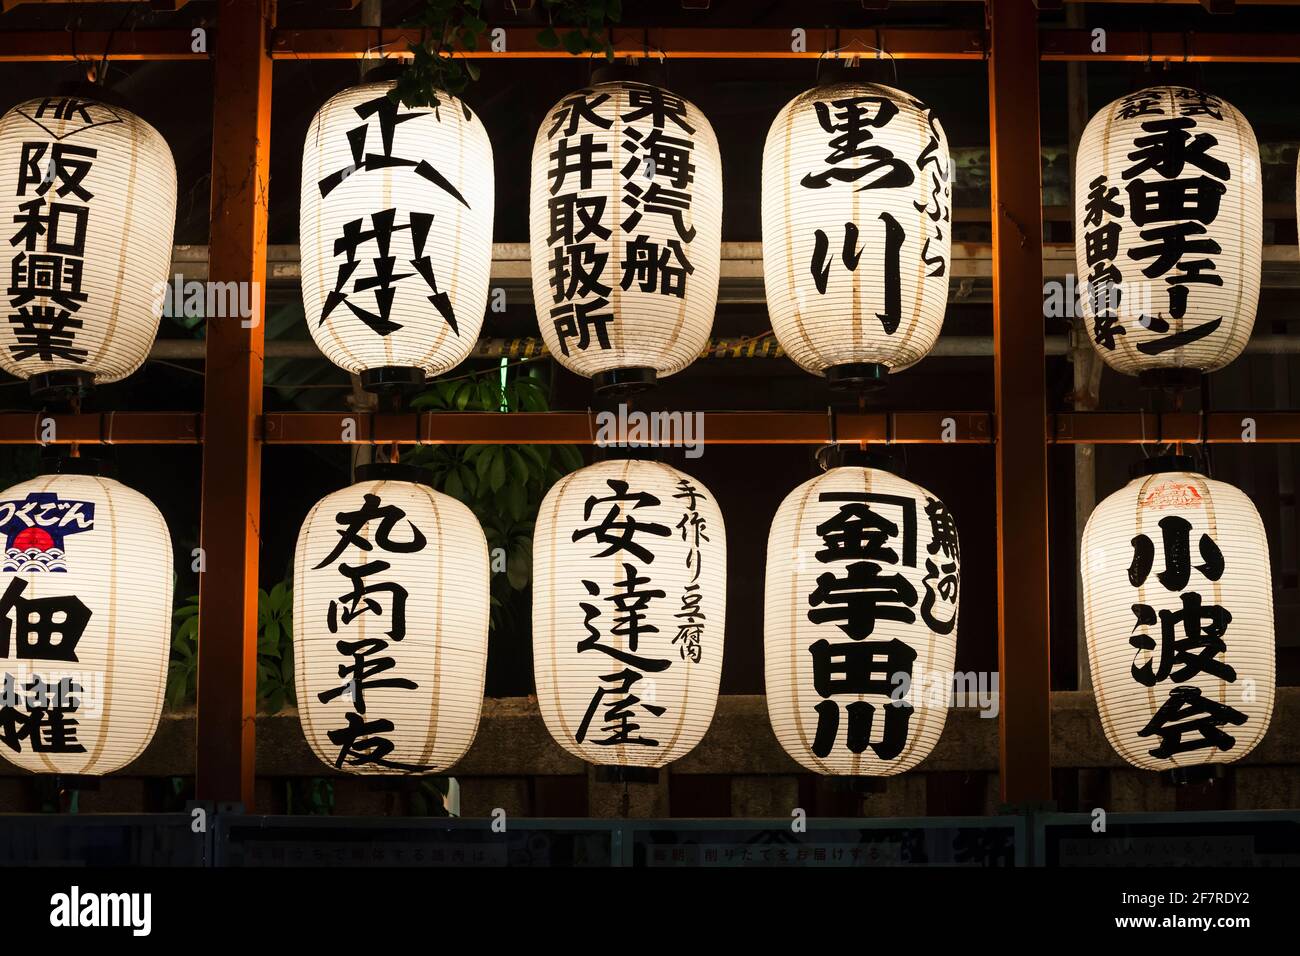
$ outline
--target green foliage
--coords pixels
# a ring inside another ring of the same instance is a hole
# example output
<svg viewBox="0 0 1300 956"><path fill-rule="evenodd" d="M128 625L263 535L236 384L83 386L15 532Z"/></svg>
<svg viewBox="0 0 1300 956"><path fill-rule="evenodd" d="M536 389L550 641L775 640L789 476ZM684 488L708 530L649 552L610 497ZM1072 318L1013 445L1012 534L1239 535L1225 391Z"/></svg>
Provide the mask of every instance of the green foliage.
<svg viewBox="0 0 1300 956"><path fill-rule="evenodd" d="M446 817L450 816L446 808L444 800L449 789L450 778L445 776L422 777L417 786L408 794L407 801L408 816L421 816Z"/></svg>
<svg viewBox="0 0 1300 956"><path fill-rule="evenodd" d="M459 96L481 75L476 62L455 54L465 51L478 51L488 26L482 15L482 0L425 0L423 8L405 27L421 29L425 39L423 43L407 45L413 59L402 72L389 96L409 108L438 107L440 91ZM538 43L544 47L565 50L571 54L599 53L612 60L614 52L607 39L607 27L621 18L621 0L541 0L549 25L538 34Z"/></svg>
<svg viewBox="0 0 1300 956"><path fill-rule="evenodd" d="M435 487L468 505L483 526L490 551L505 554L505 574L492 574L492 627L498 631L509 626L521 610L516 599L531 584L533 527L538 507L547 490L557 479L582 466L582 458L574 446L520 445L422 445L404 455L403 462L430 470ZM529 374L508 378L503 387L497 371L435 382L431 388L411 401L414 408L429 411L546 411L549 407L546 392L539 379Z"/></svg>
<svg viewBox="0 0 1300 956"><path fill-rule="evenodd" d="M608 41L607 28L610 23L617 23L621 17L621 0L542 0L551 25L538 34L538 44L548 48L562 48L572 55L587 53L599 53L612 61L614 52Z"/></svg>
<svg viewBox="0 0 1300 956"><path fill-rule="evenodd" d="M321 777L298 778L284 781L286 812L290 814L331 815L335 804L334 785L332 779Z"/></svg>
<svg viewBox="0 0 1300 956"><path fill-rule="evenodd" d="M259 709L267 713L276 713L288 703L297 703L294 691L292 637L292 592L288 582L279 582L269 592L258 589L258 659L257 684ZM174 631L165 700L169 708L176 709L195 703L197 681L198 595L191 595L174 610Z"/></svg>
<svg viewBox="0 0 1300 956"><path fill-rule="evenodd" d="M414 19L404 25L409 28L421 28L426 38L424 43L407 45L414 59L401 73L390 96L411 108L438 106L438 94L443 91L458 96L480 75L477 65L472 61L454 55L459 50L476 51L488 24L481 17L481 0L425 0L424 7Z"/></svg>

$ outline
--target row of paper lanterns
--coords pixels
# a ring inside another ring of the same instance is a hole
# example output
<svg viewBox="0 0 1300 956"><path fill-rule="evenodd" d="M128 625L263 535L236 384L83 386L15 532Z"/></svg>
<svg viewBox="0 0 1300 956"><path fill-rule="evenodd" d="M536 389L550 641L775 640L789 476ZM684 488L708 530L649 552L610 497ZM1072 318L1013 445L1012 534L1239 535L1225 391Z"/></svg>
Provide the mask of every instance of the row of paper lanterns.
<svg viewBox="0 0 1300 956"><path fill-rule="evenodd" d="M945 727L955 664L961 557L956 520L939 498L887 470L842 463L794 489L771 521L764 586L765 693L772 727L784 750L810 771L836 776L890 776L909 770L929 755ZM699 480L661 462L605 460L563 477L541 502L533 544L533 658L538 705L549 732L564 749L595 765L660 769L699 744L714 717L723 662L727 579L726 529L717 500ZM327 766L351 773L423 774L451 768L470 747L481 716L488 642L489 564L485 534L466 505L434 490L412 466L372 465L356 484L323 497L308 513L298 539L293 570L294 671L300 722L310 747ZM1081 557L1088 653L1102 726L1110 743L1129 763L1151 770L1184 770L1235 761L1250 752L1268 729L1274 698L1274 632L1268 544L1259 516L1246 494L1193 470L1190 461L1150 459L1130 483L1097 506L1084 534ZM0 493L0 531L6 538L0 578L0 657L4 665L0 755L35 772L103 775L139 757L159 724L168 669L172 599L171 540L164 518L146 497L96 472L87 459L63 459L53 471Z"/></svg>
<svg viewBox="0 0 1300 956"><path fill-rule="evenodd" d="M540 332L556 361L604 387L643 385L679 371L701 354L711 330L719 283L723 184L717 140L697 107L660 86L638 80L651 68L622 68L561 100L541 124L533 151L530 218L533 288ZM348 89L328 100L311 123L303 154L300 213L301 284L307 325L324 355L374 388L415 386L462 363L478 340L489 290L494 199L492 150L481 119L453 96L428 109L401 108L381 81ZM761 170L764 278L773 331L797 364L840 385L865 386L921 361L940 335L951 271L952 171L944 130L933 110L907 93L877 84L843 79L808 90L784 106L768 131ZM1112 368L1161 380L1221 368L1242 352L1253 324L1260 283L1262 192L1258 147L1248 121L1226 101L1189 88L1165 85L1130 94L1103 108L1084 130L1076 166L1076 256L1091 340ZM10 315L0 327L0 365L43 391L120 380L144 362L157 329L159 295L171 262L176 176L170 150L154 128L121 106L68 94L19 104L0 120L0 223L11 223Z"/></svg>
<svg viewBox="0 0 1300 956"><path fill-rule="evenodd" d="M698 744L713 714L721 663L726 547L721 515L706 488L665 465L631 461L599 463L561 480L542 505L534 551L535 676L546 725L564 746L591 762L658 768ZM952 669L960 575L955 524L938 499L884 471L838 467L796 490L772 523L766 600L767 692L776 737L807 768L831 774L892 775L922 760L941 733L948 702L932 706L913 691ZM557 361L605 386L644 384L689 365L707 340L717 296L722 185L716 139L697 108L658 86L619 77L565 97L543 122L534 152L531 220L534 287L540 329ZM317 754L342 770L409 773L446 768L470 745L481 705L488 605L483 534L465 507L415 481L375 478L325 499L306 522L295 567L296 670L304 731ZM491 261L492 155L480 120L451 96L430 110L404 110L386 95L390 84L367 84L331 98L312 123L304 153L301 239L305 317L324 354L374 387L414 385L465 360L481 329ZM939 334L949 279L951 172L941 125L925 104L888 87L845 82L816 88L788 104L770 130L764 157L764 267L774 331L797 363L844 384L867 384L922 359ZM1273 629L1266 543L1254 508L1241 493L1180 466L1141 478L1097 508L1083 556L1090 656L1104 728L1115 749L1141 767L1184 767L1238 759L1266 730L1273 698ZM1232 360L1248 339L1258 293L1261 225L1258 151L1248 124L1228 103L1176 86L1125 96L1091 122L1078 152L1078 269L1092 284L1084 307L1098 351L1121 372L1212 370ZM0 629L6 672L0 738L7 756L32 769L98 774L124 765L149 742L161 708L169 640L170 544L162 518L147 500L102 477L56 474L6 493ZM0 118L0 222L13 222L9 321L0 325L0 365L46 391L123 379L143 362L157 329L156 290L170 263L176 177L169 149L154 129L122 107L69 95L24 103Z"/></svg>

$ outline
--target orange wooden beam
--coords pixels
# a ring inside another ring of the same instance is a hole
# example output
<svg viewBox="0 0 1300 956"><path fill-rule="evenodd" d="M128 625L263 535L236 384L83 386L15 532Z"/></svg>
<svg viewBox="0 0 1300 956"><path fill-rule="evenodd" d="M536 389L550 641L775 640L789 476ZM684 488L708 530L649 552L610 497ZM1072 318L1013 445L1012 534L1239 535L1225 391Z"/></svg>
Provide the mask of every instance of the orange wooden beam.
<svg viewBox="0 0 1300 956"><path fill-rule="evenodd" d="M983 31L964 29L808 29L797 52L792 29L776 28L618 28L610 32L615 49L621 56L648 50L650 55L692 59L817 59L826 51L856 44L884 49L896 59L977 60L987 57L987 41ZM1103 49L1090 29L1049 29L1040 32L1040 56L1043 61L1120 62L1220 62L1273 63L1300 62L1300 35L1293 33L1206 33L1106 31ZM109 58L120 61L208 60L219 44L218 31L209 31L204 47L196 52L195 36L188 30L164 29L119 32L0 31L0 63ZM407 44L421 40L418 30L345 28L331 29L274 30L270 39L274 59L356 59L371 55L407 56ZM495 52L488 48L462 54L477 59L564 59L572 56L565 51L543 48L536 42L537 28L504 27L505 51Z"/></svg>
<svg viewBox="0 0 1300 956"><path fill-rule="evenodd" d="M991 170L994 258L994 356L997 433L996 471L999 652L1000 785L1003 802L1015 805L1040 804L1051 800L1048 497L1046 442L1045 336L1043 298L1037 12L1032 0L988 0L992 50L989 62Z"/></svg>
<svg viewBox="0 0 1300 956"><path fill-rule="evenodd" d="M872 29L800 29L797 34L792 28L625 28L612 28L609 40L618 56L642 53L656 57L703 59L816 59L828 51L855 44L881 48L897 59L983 59L984 51L983 33L977 30L892 28ZM409 45L422 40L418 29L278 29L273 35L272 56L284 59L352 59L379 54L406 56ZM544 48L537 41L538 27L504 27L504 50L495 53L490 47L460 54L470 58L572 59L572 55L562 49Z"/></svg>
<svg viewBox="0 0 1300 956"><path fill-rule="evenodd" d="M1118 62L1225 62L1270 63L1300 62L1300 35L1280 33L1247 33L1135 32L1104 31L1099 38L1089 29L1044 30L1040 35L1040 56L1043 61Z"/></svg>
<svg viewBox="0 0 1300 956"><path fill-rule="evenodd" d="M272 64L268 52L269 31L274 22L274 0L219 0L218 21L223 38L215 60L213 152L209 281L238 283L249 288L255 314L248 328L238 317L209 319L207 330L201 541L206 568L200 575L198 657L196 790L199 800L242 802L247 810L253 808L261 450L256 435L263 395L263 295L266 268Z"/></svg>
<svg viewBox="0 0 1300 956"><path fill-rule="evenodd" d="M584 412L510 413L448 412L399 415L372 415L349 412L283 412L264 415L256 422L255 439L273 445L317 444L592 444L597 423ZM1156 445L1177 442L1196 444L1300 444L1300 412L1244 409L1209 413L1116 411L1050 413L1046 418L1048 444ZM192 412L118 412L63 414L36 412L0 414L0 445L193 445L203 443L203 414ZM890 442L900 444L992 444L994 415L975 411L845 412L837 416L837 437L843 441ZM746 412L704 411L704 444L821 444L827 440L828 426L825 412L795 411ZM350 442L343 437L348 422L355 436Z"/></svg>
<svg viewBox="0 0 1300 956"><path fill-rule="evenodd" d="M273 413L263 416L262 439L266 444L490 444L594 444L600 427L595 415L584 412L511 413L475 412L441 412L397 415L338 412ZM879 412L837 414L836 434L839 441L908 444L989 444L992 433L991 415L984 412ZM829 441L829 423L825 412L702 412L701 425L691 435L709 445L795 444L820 445Z"/></svg>
<svg viewBox="0 0 1300 956"><path fill-rule="evenodd" d="M177 60L208 60L212 47L211 36L206 37L205 49L201 52L195 52L195 38L190 30L135 30L116 32L97 31L91 32L67 30L51 31L0 30L0 62L71 61L77 59L95 61L105 56L114 61Z"/></svg>
<svg viewBox="0 0 1300 956"><path fill-rule="evenodd" d="M34 413L9 413L0 415L0 445L52 444L57 445L73 444L114 445L199 444L202 440L202 414L190 412L116 412L69 414Z"/></svg>

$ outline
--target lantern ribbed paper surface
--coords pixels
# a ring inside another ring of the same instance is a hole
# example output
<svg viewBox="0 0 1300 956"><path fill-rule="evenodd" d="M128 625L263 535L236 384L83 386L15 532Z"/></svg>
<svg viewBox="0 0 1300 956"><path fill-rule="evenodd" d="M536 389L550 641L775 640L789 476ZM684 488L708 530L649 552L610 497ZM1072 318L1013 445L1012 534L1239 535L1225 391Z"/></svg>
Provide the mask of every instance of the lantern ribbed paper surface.
<svg viewBox="0 0 1300 956"><path fill-rule="evenodd" d="M0 733L0 756L30 771L99 776L120 769L140 755L153 737L163 705L171 641L173 575L171 538L161 513L145 496L109 478L58 473L39 477L0 492L0 534L5 535L5 551L0 572L0 666L4 667L0 707L16 710Z"/></svg>
<svg viewBox="0 0 1300 956"><path fill-rule="evenodd" d="M484 318L491 266L494 193L492 150L481 119L454 97L440 92L437 107L407 109L386 96L393 83L368 83L336 94L318 111L308 131L303 158L300 213L301 278L305 315L311 334L328 359L350 372L394 366L422 369L433 376L456 366L473 350Z"/></svg>
<svg viewBox="0 0 1300 956"><path fill-rule="evenodd" d="M0 367L24 380L45 372L89 373L98 384L128 377L144 361L155 338L171 261L177 187L175 166L168 145L152 126L122 107L68 95L25 101L0 117L0 228L4 229L7 320L0 323Z"/></svg>
<svg viewBox="0 0 1300 956"><path fill-rule="evenodd" d="M822 775L891 776L912 768L929 754L942 733L951 696L960 578L960 556L956 526L944 505L922 488L888 472L862 467L836 467L796 488L779 507L769 534L764 615L766 694L771 723L782 746L798 763Z"/></svg>
<svg viewBox="0 0 1300 956"><path fill-rule="evenodd" d="M1268 544L1261 520L1249 498L1235 487L1192 472L1163 472L1136 479L1097 506L1083 534L1081 559L1088 657L1102 724L1111 746L1130 763L1143 769L1162 770L1239 760L1253 749L1268 729L1274 701L1275 651L1272 589Z"/></svg>
<svg viewBox="0 0 1300 956"><path fill-rule="evenodd" d="M938 119L926 105L899 90L876 84L846 82L821 85L791 100L772 123L763 152L762 215L765 290L774 331L788 355L807 371L822 375L828 367L861 363L883 365L897 372L926 356L940 333L947 301L951 231L951 191L948 143Z"/></svg>
<svg viewBox="0 0 1300 956"><path fill-rule="evenodd" d="M708 341L717 299L721 248L722 178L718 144L708 120L694 105L666 90L643 83L618 81L598 84L567 96L548 114L537 135L532 157L530 235L533 287L540 331L553 357L570 370L587 377L621 368L653 368L662 378L694 362Z"/></svg>
<svg viewBox="0 0 1300 956"><path fill-rule="evenodd" d="M316 755L328 765L350 773L392 774L437 772L454 764L470 746L478 727L484 688L489 610L489 566L486 539L473 513L462 503L423 484L396 480L369 480L325 496L309 513L298 538L294 567L294 627L295 681L299 713L305 736Z"/></svg>
<svg viewBox="0 0 1300 956"><path fill-rule="evenodd" d="M1115 370L1132 376L1149 369L1178 368L1211 371L1227 365L1240 354L1251 334L1259 292L1262 249L1262 189L1256 136L1244 116L1225 100L1183 87L1162 86L1145 89L1110 103L1089 121L1076 152L1075 184L1076 259L1085 320L1098 353Z"/></svg>
<svg viewBox="0 0 1300 956"><path fill-rule="evenodd" d="M533 628L535 681L540 708L550 734L569 752L595 764L658 768L686 754L700 741L712 721L719 689L725 633L726 538L722 515L710 491L697 480L663 463L629 460L598 463L568 475L553 487L540 506L534 539Z"/></svg>

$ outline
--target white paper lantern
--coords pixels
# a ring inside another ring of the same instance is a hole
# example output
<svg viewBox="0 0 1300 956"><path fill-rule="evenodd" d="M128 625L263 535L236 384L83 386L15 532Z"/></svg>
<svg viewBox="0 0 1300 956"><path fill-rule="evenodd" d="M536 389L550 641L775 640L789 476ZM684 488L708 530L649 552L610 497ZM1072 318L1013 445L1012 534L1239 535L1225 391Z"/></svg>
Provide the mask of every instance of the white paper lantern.
<svg viewBox="0 0 1300 956"><path fill-rule="evenodd" d="M0 532L5 538L0 587L0 756L29 771L78 775L102 775L121 769L139 756L154 736L163 704L170 651L173 578L171 538L162 515L146 497L112 479L91 474L50 473L0 492ZM91 461L63 458L58 469L93 469Z"/></svg>
<svg viewBox="0 0 1300 956"><path fill-rule="evenodd" d="M539 510L533 546L533 628L535 681L540 708L549 732L566 750L591 763L639 768L659 768L686 754L702 739L712 720L719 688L725 635L726 535L722 515L712 493L697 480L663 463L624 460L600 462L566 476L549 491Z"/></svg>
<svg viewBox="0 0 1300 956"><path fill-rule="evenodd" d="M947 302L951 237L950 153L942 125L928 106L906 93L883 85L853 81L823 84L792 99L777 116L768 133L763 155L762 210L764 281L773 330L787 354L804 369L842 384L866 383L915 364L929 352L940 333Z"/></svg>
<svg viewBox="0 0 1300 956"><path fill-rule="evenodd" d="M484 687L489 613L489 563L485 534L466 505L423 484L419 469L388 464L358 468L359 483L326 496L310 510L298 538L293 572L295 683L301 725L312 750L334 769L357 774L417 774L438 772L456 763L472 743L479 723Z"/></svg>
<svg viewBox="0 0 1300 956"><path fill-rule="evenodd" d="M875 468L838 466L796 488L782 503L773 520L768 543L764 620L766 693L770 719L779 742L793 758L813 772L838 776L892 776L914 767L929 754L942 733L950 700L955 653L960 579L960 553L956 525L944 504L924 489L896 475Z"/></svg>
<svg viewBox="0 0 1300 956"><path fill-rule="evenodd" d="M1262 249L1262 189L1259 152L1253 130L1243 115L1225 100L1187 87L1158 85L1126 96L1101 109L1088 123L1077 150L1075 177L1076 259L1085 319L1095 348L1110 367L1129 375L1146 374L1151 383L1189 384L1201 372L1223 368L1240 354L1251 335L1259 292Z"/></svg>
<svg viewBox="0 0 1300 956"><path fill-rule="evenodd" d="M328 100L311 122L304 147L300 208L301 278L305 315L312 336L327 358L347 371L360 374L365 387L410 386L455 367L473 351L483 322L491 268L494 189L492 149L481 119L455 97L439 92L437 107L408 109L387 96L393 82L378 82L347 89Z"/></svg>
<svg viewBox="0 0 1300 956"><path fill-rule="evenodd" d="M697 358L707 344L717 299L721 246L722 181L719 149L710 123L693 104L656 85L621 79L597 83L563 98L547 116L538 133L532 156L530 240L534 297L541 333L553 357L572 372L596 379L596 387L639 387L679 371Z"/></svg>
<svg viewBox="0 0 1300 956"><path fill-rule="evenodd" d="M1088 521L1082 540L1081 562L1088 657L1102 725L1112 747L1131 764L1146 770L1170 770L1236 761L1251 751L1267 731L1274 703L1275 651L1272 587L1268 543L1260 517L1248 496L1236 488L1193 471L1191 458L1149 459L1144 473L1099 504Z"/></svg>
<svg viewBox="0 0 1300 956"><path fill-rule="evenodd" d="M84 391L91 385L119 381L134 372L146 358L156 335L171 261L177 187L174 161L166 142L152 126L123 107L73 94L27 100L0 117L0 226L4 231L7 320L0 324L0 368L31 383L33 391Z"/></svg>

